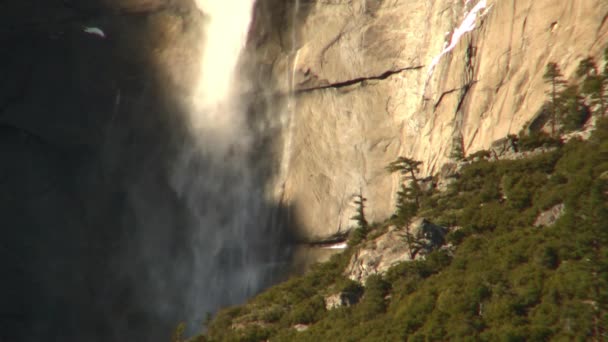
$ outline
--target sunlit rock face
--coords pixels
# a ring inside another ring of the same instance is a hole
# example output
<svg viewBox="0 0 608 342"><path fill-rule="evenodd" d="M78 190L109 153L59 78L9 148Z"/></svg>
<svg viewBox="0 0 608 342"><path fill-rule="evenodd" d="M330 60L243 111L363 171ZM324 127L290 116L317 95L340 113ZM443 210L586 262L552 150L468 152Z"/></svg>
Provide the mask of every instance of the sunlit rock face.
<svg viewBox="0 0 608 342"><path fill-rule="evenodd" d="M0 55L0 157L0 201L3 218L0 269L5 270L0 288L0 341L166 341L178 321L201 322L207 311L241 301L272 281L289 259L288 234L295 232L301 240L319 241L350 227L352 195L361 191L367 199L369 220L382 220L393 211L393 197L399 181L383 169L400 154L424 161L424 173L436 173L449 154L454 136L462 136L467 154L490 145L493 140L515 132L537 111L544 99L543 68L548 61L558 62L570 76L579 59L589 54L596 56L607 45L607 2L599 0L378 1L305 1L263 0L253 1L68 0L0 2L0 37L6 52Z"/></svg>
<svg viewBox="0 0 608 342"><path fill-rule="evenodd" d="M579 60L589 55L598 57L608 43L608 3L600 0L543 1L497 0L362 1L302 1L295 17L285 12L283 23L274 19L278 24L297 28L295 32L257 24L253 35L257 48L256 58L277 93L286 93L294 84L296 91L292 117L294 130L290 137L289 172L283 185L283 200L294 205L293 215L301 224L298 236L306 241L324 239L353 225L349 218L354 215L353 196L361 191L368 200L368 218L381 221L392 213L399 180L385 172L384 167L400 155L423 161L423 174L434 174L448 160L454 141L462 139L466 154L489 147L493 141L519 131L538 111L546 97L542 76L546 63L553 61L561 65L566 76L571 76Z"/></svg>

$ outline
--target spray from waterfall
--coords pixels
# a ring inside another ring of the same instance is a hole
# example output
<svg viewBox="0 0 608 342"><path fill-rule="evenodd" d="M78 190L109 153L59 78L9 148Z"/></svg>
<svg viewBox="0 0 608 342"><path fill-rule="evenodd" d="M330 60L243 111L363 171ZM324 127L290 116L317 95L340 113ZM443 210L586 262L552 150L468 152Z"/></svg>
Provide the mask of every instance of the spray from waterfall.
<svg viewBox="0 0 608 342"><path fill-rule="evenodd" d="M223 145L229 145L238 139L237 135L244 133L244 118L242 104L239 98L238 90L239 74L237 68L242 51L245 46L255 0L229 0L225 1L203 0L196 0L197 6L206 16L205 38L204 47L200 61L199 79L193 94L193 103L190 118L194 135L202 135L211 136ZM199 137L204 141L208 142L208 138Z"/></svg>
<svg viewBox="0 0 608 342"><path fill-rule="evenodd" d="M296 76L299 54L296 25L298 19L298 15L300 7L300 0L294 0L292 15L291 51L290 52L291 68L290 72L286 73L288 78L289 92L287 95L287 109L283 114L281 119L283 124L286 128L286 135L282 153L283 159L279 173L279 180L283 187L282 191L284 192L286 181L290 167L290 159L293 141L293 134L295 123L296 99L294 95L294 92L296 88Z"/></svg>
<svg viewBox="0 0 608 342"><path fill-rule="evenodd" d="M224 306L241 302L275 280L279 268L287 261L281 241L283 237L273 223L276 210L266 199L264 179L265 166L255 147L259 138L249 125L248 114L250 103L240 90L241 83L246 81L241 58L246 44L255 0L197 0L197 4L205 17L205 35L198 82L193 92L191 106L187 118L190 136L178 155L171 174L171 186L186 208L187 219L178 227L188 239L182 263L188 265L172 273L183 286L183 309L190 326L199 327L206 314Z"/></svg>

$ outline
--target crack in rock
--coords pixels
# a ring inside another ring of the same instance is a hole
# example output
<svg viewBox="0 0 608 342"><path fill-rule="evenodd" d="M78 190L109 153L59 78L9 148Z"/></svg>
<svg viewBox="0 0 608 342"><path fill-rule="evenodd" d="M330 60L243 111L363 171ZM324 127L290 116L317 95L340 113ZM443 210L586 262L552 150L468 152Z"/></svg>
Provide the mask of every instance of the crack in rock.
<svg viewBox="0 0 608 342"><path fill-rule="evenodd" d="M460 91L464 91L464 94L461 95L461 100L460 98L457 110L461 107L463 99L463 98L468 92L472 86L473 85L479 81L475 80L466 84L461 87L455 88L442 92L442 93L437 101L434 105L435 112L441 103L444 97L455 92Z"/></svg>
<svg viewBox="0 0 608 342"><path fill-rule="evenodd" d="M340 88L347 87L352 85L365 83L366 81L377 80L384 80L396 74L399 74L406 71L419 70L425 67L424 65L419 65L415 66L411 66L393 70L389 70L379 75L363 77L356 78L339 82L328 84L321 86L306 88L302 88L294 90L294 94L306 93L311 92L318 90L322 90L332 88Z"/></svg>

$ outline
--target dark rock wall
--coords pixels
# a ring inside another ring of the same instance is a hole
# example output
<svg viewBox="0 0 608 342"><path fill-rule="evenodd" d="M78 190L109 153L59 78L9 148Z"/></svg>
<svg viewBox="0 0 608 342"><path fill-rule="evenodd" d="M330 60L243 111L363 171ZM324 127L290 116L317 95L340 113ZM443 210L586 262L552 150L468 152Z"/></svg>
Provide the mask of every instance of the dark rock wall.
<svg viewBox="0 0 608 342"><path fill-rule="evenodd" d="M0 247L0 341L166 341L173 326L181 319L177 299L170 315L151 311L147 303L151 300L149 268L126 259L138 246L128 237L140 234L135 197L146 197L149 211L173 227L180 219L180 204L168 184L167 175L172 153L183 143L177 100L167 90L168 77L153 57L160 38L152 33L153 17L163 12L175 14L193 13L188 4L166 2L160 6L150 1L123 2L120 8L96 1L8 1L0 4L0 137L0 211L2 215ZM180 234L172 231L149 231L164 241L157 245L159 258L179 258ZM97 26L105 32L106 38L84 33L84 26Z"/></svg>
<svg viewBox="0 0 608 342"><path fill-rule="evenodd" d="M252 140L251 153L238 162L211 160L195 148L202 142L204 151L214 150L203 137L193 136L187 125L187 104L196 80L205 18L190 0L51 0L45 1L27 0L0 2L0 212L2 219L0 225L0 341L167 341L179 321L189 322L189 332L199 331L206 312L241 301L280 278L281 271L290 261L289 236L285 223L291 209L286 204L274 203L263 193L275 180L281 152L280 129L273 115L277 100L271 97L245 95L241 101L250 106L246 114ZM291 2L258 0L258 13L269 23L261 23L271 32L273 20L287 21ZM260 75L245 70L257 70L258 60L243 61L240 72L250 78L256 95L266 86ZM84 32L85 27L101 28L105 37ZM185 187L176 192L175 177L185 178ZM207 192L209 184L218 191Z"/></svg>

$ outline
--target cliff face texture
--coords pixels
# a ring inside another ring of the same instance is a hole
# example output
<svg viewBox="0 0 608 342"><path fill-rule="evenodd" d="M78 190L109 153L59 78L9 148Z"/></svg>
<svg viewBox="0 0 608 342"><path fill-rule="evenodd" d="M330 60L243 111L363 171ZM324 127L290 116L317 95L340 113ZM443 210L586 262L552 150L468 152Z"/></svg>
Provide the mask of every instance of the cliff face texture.
<svg viewBox="0 0 608 342"><path fill-rule="evenodd" d="M349 226L353 215L352 196L360 191L368 198L368 214L371 219L381 220L392 214L399 178L387 174L383 167L401 155L423 161L423 174L432 175L447 161L455 141L463 141L465 154L489 147L492 142L520 130L538 111L546 98L542 77L546 63L553 61L563 66L565 76L571 76L579 61L589 55L598 57L608 43L608 2L601 0L580 0L558 1L549 0L453 1L442 0L336 1L300 1L297 12L294 5L278 14L276 9L260 6L253 32L256 60L262 77L280 94L294 88L295 94L290 105L291 130L286 130L285 139L291 142L288 155L289 170L282 183L282 200L293 204L294 216L301 225L300 236L304 239L323 239ZM271 30L264 16L284 16L283 30Z"/></svg>
<svg viewBox="0 0 608 342"><path fill-rule="evenodd" d="M223 194L223 202L203 191L190 202L171 184L177 158L187 145L192 148L184 109L197 80L205 17L190 0L18 0L0 2L0 155L0 210L2 214L0 305L0 341L166 341L176 322L195 318L197 293L218 298L215 307L231 302L222 298L230 284L251 285L236 276L225 283L217 279L244 259L243 249L266 250L275 231L269 229L236 236L229 250L201 251L200 246L217 247L212 234L193 235L202 216L216 216L219 223L230 219L240 207ZM608 45L608 3L604 0L258 0L246 52L241 61L243 105L253 105L246 114L255 151L244 163L254 184L272 194L270 200L255 192L242 222L283 228L281 221L286 215L301 240L323 240L352 226L353 195L360 192L367 198L369 220L381 220L392 214L399 179L383 169L400 155L422 160L424 174L435 174L448 159L455 138L463 140L466 154L487 147L495 140L516 132L537 112L545 99L544 68L549 60L559 63L568 77L582 57L597 56ZM221 189L230 189L242 174L235 171L231 178L204 157L191 165L192 185L202 178L217 179ZM196 260L202 255L221 270L206 277ZM255 217L262 207L268 207L271 219ZM222 232L217 226L209 224L209 232ZM260 265L277 263L277 258L269 258Z"/></svg>
<svg viewBox="0 0 608 342"><path fill-rule="evenodd" d="M173 240L180 205L166 179L169 156L179 143L178 99L168 94L177 94L192 81L178 66L188 59L200 37L193 24L200 16L188 2L146 1L8 1L0 3L0 41L3 47L0 60L0 211L2 215L0 253L0 267L3 271L0 287L0 341L38 341L46 339L66 341L144 341L167 340L175 321L153 312L162 306L153 299L157 282L147 268L154 251L164 253ZM85 32L85 28L98 28L105 36ZM142 240L136 236L156 237L146 241L147 257ZM154 221L167 227L156 231Z"/></svg>

